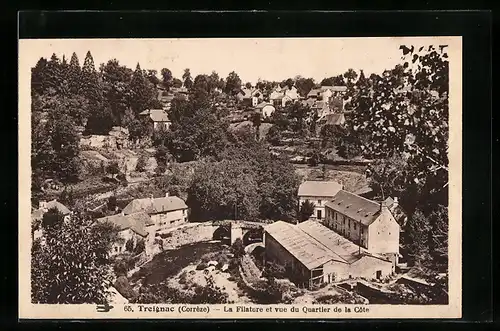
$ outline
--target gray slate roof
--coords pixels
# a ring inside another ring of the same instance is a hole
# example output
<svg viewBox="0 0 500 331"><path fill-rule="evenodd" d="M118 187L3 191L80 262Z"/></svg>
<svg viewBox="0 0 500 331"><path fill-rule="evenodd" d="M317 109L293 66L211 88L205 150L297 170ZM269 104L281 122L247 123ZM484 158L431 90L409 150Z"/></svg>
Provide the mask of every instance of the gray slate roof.
<svg viewBox="0 0 500 331"><path fill-rule="evenodd" d="M123 210L123 213L126 215L138 212L143 211L149 214L154 214L184 209L187 209L187 206L184 201L180 198L175 196L170 197L154 198L153 199L149 198L135 199L128 204Z"/></svg>
<svg viewBox="0 0 500 331"><path fill-rule="evenodd" d="M333 198L332 200L325 203L325 206L330 208L352 219L360 222L365 225L369 225L376 220L380 213L380 204L376 202L346 191L340 190Z"/></svg>
<svg viewBox="0 0 500 331"><path fill-rule="evenodd" d="M299 186L298 193L299 196L308 196L329 197L333 197L343 188L342 184L334 181L305 181Z"/></svg>

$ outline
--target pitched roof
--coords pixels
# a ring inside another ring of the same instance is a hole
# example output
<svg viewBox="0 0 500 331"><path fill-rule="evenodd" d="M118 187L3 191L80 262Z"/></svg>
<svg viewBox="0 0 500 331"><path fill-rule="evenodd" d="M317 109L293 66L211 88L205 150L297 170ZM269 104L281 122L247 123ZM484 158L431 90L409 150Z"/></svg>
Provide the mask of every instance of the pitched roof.
<svg viewBox="0 0 500 331"><path fill-rule="evenodd" d="M272 237L308 269L311 270L322 265L336 257L326 248L297 227L289 223L279 221L264 227L265 232Z"/></svg>
<svg viewBox="0 0 500 331"><path fill-rule="evenodd" d="M333 198L332 200L325 203L326 206L350 218L360 222L365 225L369 225L376 220L380 213L380 204L376 202L346 191L340 190Z"/></svg>
<svg viewBox="0 0 500 331"><path fill-rule="evenodd" d="M343 185L337 182L333 181L305 181L299 186L298 193L299 196L316 196L320 197L323 196L330 197L334 197L343 187Z"/></svg>
<svg viewBox="0 0 500 331"><path fill-rule="evenodd" d="M319 95L317 94L323 91L319 88L313 88L315 89L311 89L309 93L308 92L307 97L313 97Z"/></svg>
<svg viewBox="0 0 500 331"><path fill-rule="evenodd" d="M136 233L144 237L149 233L145 230L145 226L154 225L149 215L142 211L135 213L126 215L120 214L104 217L97 219L98 222L109 222L117 226L121 232L122 230L130 229Z"/></svg>
<svg viewBox="0 0 500 331"><path fill-rule="evenodd" d="M347 86L321 86L321 88L319 88L323 91L328 90L330 90L334 92L345 92L347 90Z"/></svg>
<svg viewBox="0 0 500 331"><path fill-rule="evenodd" d="M53 200L48 202L47 201L45 209L47 210L55 208L56 209L63 215L67 215L71 213L71 210L67 207L61 203L56 200ZM40 208L35 210L34 210L30 216L34 219L42 219L46 211L44 209Z"/></svg>
<svg viewBox="0 0 500 331"><path fill-rule="evenodd" d="M262 102L255 107L257 109L261 109L265 107L266 106L270 106L274 108L274 107L271 103L267 102Z"/></svg>
<svg viewBox="0 0 500 331"><path fill-rule="evenodd" d="M149 115L153 122L169 122L168 113L162 109L155 109L150 111Z"/></svg>
<svg viewBox="0 0 500 331"><path fill-rule="evenodd" d="M365 249L360 247L351 241L347 239L318 222L313 220L303 222L297 225L300 229L322 244L338 256L343 262L352 263L361 258L366 251Z"/></svg>
<svg viewBox="0 0 500 331"><path fill-rule="evenodd" d="M123 210L123 213L126 215L138 212L143 211L149 214L153 214L172 211L183 209L187 209L187 206L183 200L176 196L169 196L171 197L153 198L154 199L149 198L135 199L128 204Z"/></svg>

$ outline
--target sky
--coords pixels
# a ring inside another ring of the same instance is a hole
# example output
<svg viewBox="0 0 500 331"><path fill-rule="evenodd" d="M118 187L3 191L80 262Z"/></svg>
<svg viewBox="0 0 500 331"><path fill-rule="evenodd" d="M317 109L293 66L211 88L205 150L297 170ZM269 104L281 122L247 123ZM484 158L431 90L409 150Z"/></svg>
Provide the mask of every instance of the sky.
<svg viewBox="0 0 500 331"><path fill-rule="evenodd" d="M82 66L86 53L90 50L97 70L100 64L115 58L122 64L134 69L139 62L142 69L156 69L159 73L162 68L169 68L175 77L180 78L185 68L190 68L192 78L199 74L210 74L214 69L223 79L233 70L239 75L243 82L257 83L258 79L278 81L299 75L307 78L312 77L319 83L323 78L342 74L351 68L358 72L361 68L367 76L373 73L381 74L384 70L392 68L401 61L400 45L415 45L437 43L427 38L415 38L400 37L396 38L271 38L169 39L36 39L20 41L20 52L24 52L23 57L33 67L41 57L50 58L54 52L60 59L64 54L68 60L75 51Z"/></svg>

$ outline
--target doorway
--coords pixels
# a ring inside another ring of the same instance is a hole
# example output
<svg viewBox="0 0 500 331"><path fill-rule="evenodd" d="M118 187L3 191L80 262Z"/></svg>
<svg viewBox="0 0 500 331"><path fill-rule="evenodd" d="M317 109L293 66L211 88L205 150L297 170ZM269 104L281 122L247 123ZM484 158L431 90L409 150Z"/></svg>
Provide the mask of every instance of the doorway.
<svg viewBox="0 0 500 331"><path fill-rule="evenodd" d="M376 279L380 280L382 276L382 274L381 270L377 270L376 273Z"/></svg>
<svg viewBox="0 0 500 331"><path fill-rule="evenodd" d="M317 219L322 219L322 211L321 210L317 210Z"/></svg>

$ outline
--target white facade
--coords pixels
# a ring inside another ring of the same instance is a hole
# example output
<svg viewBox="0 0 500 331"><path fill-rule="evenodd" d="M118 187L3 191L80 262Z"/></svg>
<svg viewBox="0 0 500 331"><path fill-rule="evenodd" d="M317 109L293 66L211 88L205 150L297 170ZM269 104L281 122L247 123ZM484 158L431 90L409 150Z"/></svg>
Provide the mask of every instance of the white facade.
<svg viewBox="0 0 500 331"><path fill-rule="evenodd" d="M332 197L322 196L321 197L315 196L299 196L299 204L301 205L306 201L313 203L315 207L313 215L311 215L311 218L321 220L325 218L325 202L329 201Z"/></svg>
<svg viewBox="0 0 500 331"><path fill-rule="evenodd" d="M167 211L169 212L154 214L150 215L153 222L154 222L157 231L161 231L170 228L187 223L187 209L180 209L182 210Z"/></svg>

